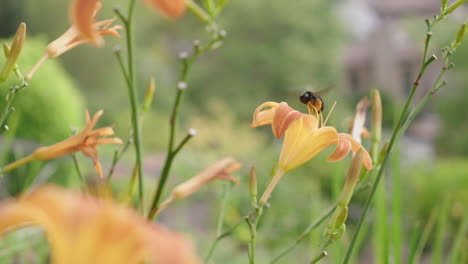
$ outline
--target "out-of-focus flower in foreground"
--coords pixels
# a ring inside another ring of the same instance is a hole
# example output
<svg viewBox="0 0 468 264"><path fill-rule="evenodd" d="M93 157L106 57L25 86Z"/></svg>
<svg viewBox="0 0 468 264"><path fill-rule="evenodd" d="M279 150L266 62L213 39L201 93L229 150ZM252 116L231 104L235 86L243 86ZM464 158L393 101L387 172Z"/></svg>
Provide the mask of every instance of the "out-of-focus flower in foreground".
<svg viewBox="0 0 468 264"><path fill-rule="evenodd" d="M82 131L71 137L65 140L52 145L38 148L30 155L22 159L5 166L2 171L4 173L33 160L50 160L69 154L80 151L85 155L92 159L96 170L101 179L104 178L101 165L98 156L98 152L95 146L106 144L121 144L122 140L118 138L106 138L115 134L112 127L105 127L93 130L103 112L101 109L100 111L96 112L91 120L88 110L86 113L86 126Z"/></svg>
<svg viewBox="0 0 468 264"><path fill-rule="evenodd" d="M102 200L86 195L52 186L43 186L17 199L4 200L0 205L0 232L12 231L25 226L34 225L42 227L46 233L50 244L51 255L51 264L80 264L84 263L95 264L137 264L144 263L167 264L196 264L200 263L194 251L191 241L182 235L168 230L156 224L151 223L128 208L121 207L109 201Z"/></svg>
<svg viewBox="0 0 468 264"><path fill-rule="evenodd" d="M230 175L232 173L236 171L242 167L242 164L237 162L231 157L227 157L213 164L198 174L186 181L176 186L172 191L170 196L162 203L154 214L158 213L165 208L174 201L182 199L192 194L216 179L221 179L233 182L238 184L238 180Z"/></svg>
<svg viewBox="0 0 468 264"><path fill-rule="evenodd" d="M255 110L251 126L256 127L271 124L274 135L279 138L284 134L285 136L279 160L277 173L268 186L260 200L260 204L265 204L274 188L284 174L289 171L303 164L331 145L338 145L327 161L339 161L346 157L350 151L356 152L363 148L361 144L354 139L351 135L344 133L338 133L334 127L324 125L320 126L318 117L313 114L308 114L302 113L288 106L287 103L266 102L262 104ZM363 162L369 171L372 167L372 162L368 153L365 151Z"/></svg>
<svg viewBox="0 0 468 264"><path fill-rule="evenodd" d="M111 26L115 19L109 19L95 22L95 17L102 6L101 1L91 0L74 0L72 2L70 14L71 16L72 26L61 36L49 44L46 49L46 53L29 72L26 76L27 79L31 79L34 74L47 59L51 59L61 55L66 52L78 46L86 43L90 43L98 46L102 46L104 42L101 36L110 35L116 37L120 37L118 30L122 28L120 25Z"/></svg>
<svg viewBox="0 0 468 264"><path fill-rule="evenodd" d="M17 61L21 53L26 37L26 23L21 23L16 32L11 48L8 47L8 45L4 44L4 51L6 59L5 63L0 72L0 84L7 80L14 69Z"/></svg>
<svg viewBox="0 0 468 264"><path fill-rule="evenodd" d="M168 17L175 18L181 17L184 13L186 8L186 4L185 1L187 0L142 0L146 3Z"/></svg>

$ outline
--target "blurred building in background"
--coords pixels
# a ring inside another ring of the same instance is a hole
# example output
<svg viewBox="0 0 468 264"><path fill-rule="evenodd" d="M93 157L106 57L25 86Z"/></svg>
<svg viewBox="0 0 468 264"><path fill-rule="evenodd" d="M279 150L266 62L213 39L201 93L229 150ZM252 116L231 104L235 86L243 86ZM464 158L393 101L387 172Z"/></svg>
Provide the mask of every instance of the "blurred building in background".
<svg viewBox="0 0 468 264"><path fill-rule="evenodd" d="M420 17L421 25L424 19L438 13L440 6L440 0L351 0L344 9L346 20L351 22L353 40L346 50L344 59L345 71L345 77L344 84L347 90L354 94L363 94L374 88L378 88L383 94L393 100L404 100L409 94L420 67L423 50L423 34L416 36L411 36L406 27L405 22L407 18ZM433 143L439 129L439 118L433 113L422 113L409 130L409 137L404 139L404 145L409 146L402 151L411 159L432 159L435 154ZM433 83L439 67L432 67L427 73L421 82L421 87L426 88ZM426 89L419 89L415 97L420 98ZM409 149L411 153L406 153L405 149Z"/></svg>

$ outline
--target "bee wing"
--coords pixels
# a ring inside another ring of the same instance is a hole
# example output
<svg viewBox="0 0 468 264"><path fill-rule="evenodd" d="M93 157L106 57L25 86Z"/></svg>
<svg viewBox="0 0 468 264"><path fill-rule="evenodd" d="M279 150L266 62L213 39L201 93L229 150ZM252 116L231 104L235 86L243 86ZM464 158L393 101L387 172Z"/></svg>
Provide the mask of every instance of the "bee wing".
<svg viewBox="0 0 468 264"><path fill-rule="evenodd" d="M329 86L323 89L316 91L314 91L315 94L319 96L322 96L326 94L331 91L334 87L334 85L329 85Z"/></svg>

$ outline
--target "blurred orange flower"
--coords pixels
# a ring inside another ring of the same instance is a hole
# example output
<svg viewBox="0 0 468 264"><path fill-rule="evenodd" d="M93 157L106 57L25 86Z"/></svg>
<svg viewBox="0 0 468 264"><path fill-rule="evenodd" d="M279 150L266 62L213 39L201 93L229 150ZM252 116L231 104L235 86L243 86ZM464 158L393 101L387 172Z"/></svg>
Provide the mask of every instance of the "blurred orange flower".
<svg viewBox="0 0 468 264"><path fill-rule="evenodd" d="M186 5L185 0L142 0L165 15L172 18L176 18L180 17L184 14L186 7Z"/></svg>
<svg viewBox="0 0 468 264"><path fill-rule="evenodd" d="M285 136L279 160L277 173L270 183L259 202L265 204L276 185L285 173L303 164L331 145L337 145L335 150L328 159L328 161L338 161L347 156L350 151L356 152L363 148L361 144L354 139L351 135L343 133L338 133L334 127L328 126L320 126L318 117L313 114L308 114L302 113L288 106L287 103L266 102L262 104L255 110L251 126L256 127L271 124L274 135L279 138L284 134ZM369 171L372 167L372 162L367 151L365 151L363 162Z"/></svg>
<svg viewBox="0 0 468 264"><path fill-rule="evenodd" d="M66 52L82 44L89 43L99 46L103 45L103 41L102 36L109 35L116 37L120 37L118 30L122 28L121 25L111 26L115 19L109 19L96 22L94 21L95 17L102 6L101 1L91 0L74 0L72 3L71 14L72 26L61 36L49 44L46 49L46 53L29 72L26 76L27 79L31 79L34 74L47 59L51 59L61 55Z"/></svg>
<svg viewBox="0 0 468 264"><path fill-rule="evenodd" d="M98 156L98 151L96 150L96 146L106 144L120 144L123 142L118 138L101 138L114 135L113 127L105 127L93 130L92 130L95 126L103 112L102 109L94 114L93 118L91 119L88 111L86 111L86 126L81 132L65 140L52 145L38 148L30 155L22 159L8 165L3 168L2 172L7 172L30 161L37 160L50 160L72 153L80 151L85 155L89 157L93 160L95 168L100 178L103 179L103 174L101 165Z"/></svg>
<svg viewBox="0 0 468 264"><path fill-rule="evenodd" d="M213 164L198 174L186 181L178 185L173 189L169 198L162 203L154 214L159 212L173 202L173 201L182 199L192 194L216 179L221 179L233 182L238 184L238 180L230 175L232 173L236 171L242 167L242 164L237 162L231 157L227 157Z"/></svg>
<svg viewBox="0 0 468 264"><path fill-rule="evenodd" d="M154 223L151 223L128 208L121 207L109 201L102 200L76 192L65 190L55 186L43 186L17 199L11 199L0 203L0 232L9 232L24 226L35 225L42 227L48 236L51 252L51 263L58 264L81 264L85 263L114 264L138 264L142 263L173 264L196 264L200 262L194 251L192 243L185 236L168 230Z"/></svg>

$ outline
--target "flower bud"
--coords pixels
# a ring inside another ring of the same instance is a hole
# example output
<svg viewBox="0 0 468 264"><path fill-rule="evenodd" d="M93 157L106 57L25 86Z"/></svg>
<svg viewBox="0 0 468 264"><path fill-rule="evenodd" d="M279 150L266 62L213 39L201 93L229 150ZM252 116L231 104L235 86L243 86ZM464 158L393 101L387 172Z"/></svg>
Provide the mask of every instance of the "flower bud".
<svg viewBox="0 0 468 264"><path fill-rule="evenodd" d="M372 122L371 126L372 142L372 159L374 163L377 162L378 154L378 148L381 141L382 129L382 104L380 94L378 90L374 89L371 93L371 100Z"/></svg>
<svg viewBox="0 0 468 264"><path fill-rule="evenodd" d="M13 43L10 49L8 51L7 46L4 45L4 53L8 53L8 56L6 56L6 61L0 74L0 84L7 80L14 68L23 48L24 43L26 38L26 23L21 23L15 35Z"/></svg>
<svg viewBox="0 0 468 264"><path fill-rule="evenodd" d="M464 25L463 23L458 31L456 39L454 43L454 48L457 48L461 43L466 33L467 29L467 25L464 22Z"/></svg>
<svg viewBox="0 0 468 264"><path fill-rule="evenodd" d="M151 78L149 82L148 86L145 93L143 107L143 112L146 112L151 106L155 90L155 83L154 78Z"/></svg>
<svg viewBox="0 0 468 264"><path fill-rule="evenodd" d="M349 167L348 174L346 178L345 184L341 193L338 203L343 205L343 207L349 206L348 205L350 200L353 195L353 192L359 179L359 175L361 175L361 171L365 152L364 148L361 148L356 154L351 162L351 166Z"/></svg>

